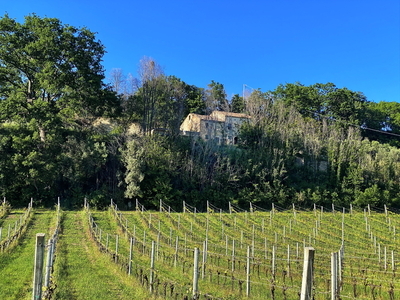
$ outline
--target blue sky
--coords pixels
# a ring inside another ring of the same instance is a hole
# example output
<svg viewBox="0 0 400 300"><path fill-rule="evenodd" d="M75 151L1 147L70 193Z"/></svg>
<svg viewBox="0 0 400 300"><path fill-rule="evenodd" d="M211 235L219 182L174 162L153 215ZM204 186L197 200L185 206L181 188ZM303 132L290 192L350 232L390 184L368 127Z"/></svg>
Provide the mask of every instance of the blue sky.
<svg viewBox="0 0 400 300"><path fill-rule="evenodd" d="M206 88L212 80L222 83L229 97L242 92L243 84L266 91L275 89L279 84L299 82L306 84L333 82L338 86L365 93L369 101L400 101L400 1L396 0L337 0L264 0L231 1L191 0L148 0L144 1L126 0L105 1L101 0L41 0L31 1L21 0L13 1L1 0L0 15L8 14L22 23L25 15L35 13L42 17L57 17L64 23L79 27L85 26L95 32L106 48L107 54L103 57L107 76L113 68L121 68L125 74L131 73L135 78L140 58L144 56L152 57L162 66L167 75L175 75L187 83Z"/></svg>

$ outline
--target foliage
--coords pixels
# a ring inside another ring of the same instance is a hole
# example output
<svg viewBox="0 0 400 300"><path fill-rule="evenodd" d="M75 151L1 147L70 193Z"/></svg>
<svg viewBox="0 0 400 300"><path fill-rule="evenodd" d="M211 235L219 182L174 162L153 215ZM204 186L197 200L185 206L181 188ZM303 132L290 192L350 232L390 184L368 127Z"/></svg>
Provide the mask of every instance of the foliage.
<svg viewBox="0 0 400 300"><path fill-rule="evenodd" d="M23 206L32 197L42 205L52 205L57 197L61 197L67 207L78 207L85 196L91 205L105 207L111 198L118 202L126 202L138 197L146 206L155 207L160 199L177 209L181 208L181 200L203 209L207 200L218 199L218 205L225 208L229 202L244 206L252 202L268 208L272 202L285 206L294 203L305 205L313 203L365 206L368 202L400 207L400 155L398 136L400 132L400 107L398 103L370 103L362 93L338 87L332 83L318 83L308 86L298 83L281 84L275 90L264 92L258 89L246 97L246 104L238 94L228 101L223 84L213 81L205 89L190 85L175 76L168 76L154 59L145 57L140 61L139 78L125 77L120 69L113 71L112 86L105 85L101 61L106 49L90 30L62 24L60 20L52 18L41 18L34 14L26 17L24 23L19 23L6 15L0 19L0 165L0 197L6 197L13 206ZM245 113L250 117L241 127L237 145L221 145L194 137L180 136L180 125L189 113L207 114L213 110L229 111ZM141 130L133 134L129 129L135 122Z"/></svg>

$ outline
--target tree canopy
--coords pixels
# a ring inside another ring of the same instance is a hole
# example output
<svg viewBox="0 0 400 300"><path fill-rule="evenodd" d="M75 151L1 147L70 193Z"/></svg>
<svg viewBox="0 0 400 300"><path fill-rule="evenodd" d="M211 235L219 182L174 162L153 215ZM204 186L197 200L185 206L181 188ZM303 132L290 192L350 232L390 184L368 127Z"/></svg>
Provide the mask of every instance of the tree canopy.
<svg viewBox="0 0 400 300"><path fill-rule="evenodd" d="M105 47L89 29L69 26L54 18L42 18L32 13L21 24L7 15L0 18L0 153L0 196L5 197L14 205L22 205L32 197L44 205L53 205L55 197L61 197L64 205L71 207L79 206L84 196L95 206L104 207L111 197L122 206L136 198L151 208L155 208L161 199L176 209L180 209L183 200L202 209L207 201L225 209L230 201L247 209L249 202L268 208L273 202L285 207L292 203L303 205L336 203L344 206L352 203L359 206L387 204L400 209L400 141L400 103L369 102L362 93L329 83L317 83L307 86L297 82L282 84L270 91L255 90L244 98L236 94L229 100L223 84L213 80L204 88L189 84L174 75L167 75L154 59L145 57L141 60L137 78L124 75L122 69L113 69L110 86L106 84L102 63ZM222 145L197 138L180 135L180 125L189 113L208 114L214 110L243 113L249 116L240 128L237 145ZM140 129L131 132L133 123Z"/></svg>

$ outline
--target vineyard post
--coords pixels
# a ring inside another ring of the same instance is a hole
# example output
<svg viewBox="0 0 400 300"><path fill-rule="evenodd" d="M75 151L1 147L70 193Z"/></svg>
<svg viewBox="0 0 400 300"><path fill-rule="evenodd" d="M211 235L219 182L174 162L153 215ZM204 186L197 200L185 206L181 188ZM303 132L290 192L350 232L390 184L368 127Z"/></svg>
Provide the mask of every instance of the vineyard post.
<svg viewBox="0 0 400 300"><path fill-rule="evenodd" d="M350 203L350 215L354 214L353 213L352 203L351 205Z"/></svg>
<svg viewBox="0 0 400 300"><path fill-rule="evenodd" d="M384 208L386 219L388 216L388 212L386 204L385 203Z"/></svg>
<svg viewBox="0 0 400 300"><path fill-rule="evenodd" d="M344 248L344 243L342 243L339 253L339 279L341 283L342 281L343 272L344 264L344 252L345 246Z"/></svg>
<svg viewBox="0 0 400 300"><path fill-rule="evenodd" d="M128 275L131 275L132 271L132 267L133 251L133 246L134 240L132 236L130 239L130 243L129 258L128 271Z"/></svg>
<svg viewBox="0 0 400 300"><path fill-rule="evenodd" d="M385 245L384 250L384 269L386 272L387 268L387 249Z"/></svg>
<svg viewBox="0 0 400 300"><path fill-rule="evenodd" d="M246 274L246 296L249 297L250 295L250 246L248 246L247 249L247 257Z"/></svg>
<svg viewBox="0 0 400 300"><path fill-rule="evenodd" d="M198 297L198 280L199 274L198 270L199 258L199 250L200 249L196 248L194 250L194 260L193 279L193 299L197 299Z"/></svg>
<svg viewBox="0 0 400 300"><path fill-rule="evenodd" d="M316 216L316 205L314 202L313 206L314 216Z"/></svg>
<svg viewBox="0 0 400 300"><path fill-rule="evenodd" d="M304 261L303 268L302 285L301 289L300 300L311 300L312 298L312 287L314 268L314 259L315 249L311 247L308 247L304 248Z"/></svg>
<svg viewBox="0 0 400 300"><path fill-rule="evenodd" d="M2 228L0 226L0 242L2 238Z"/></svg>
<svg viewBox="0 0 400 300"><path fill-rule="evenodd" d="M272 275L274 279L275 277L275 269L276 265L275 267L276 261L276 245L273 245L272 250Z"/></svg>
<svg viewBox="0 0 400 300"><path fill-rule="evenodd" d="M157 262L159 259L159 253L160 237L160 231L158 231L157 238L157 243L156 241L157 245L156 258Z"/></svg>
<svg viewBox="0 0 400 300"><path fill-rule="evenodd" d="M232 272L234 272L235 268L235 240L232 240Z"/></svg>
<svg viewBox="0 0 400 300"><path fill-rule="evenodd" d="M32 300L34 300L41 299L42 289L42 279L43 266L45 242L45 234L43 233L37 233L36 236L35 254L34 265L34 270L33 289Z"/></svg>
<svg viewBox="0 0 400 300"><path fill-rule="evenodd" d="M174 262L174 266L176 269L178 257L178 248L179 238L177 235L176 237L175 249Z"/></svg>
<svg viewBox="0 0 400 300"><path fill-rule="evenodd" d="M150 293L154 292L153 291L154 272L154 259L155 247L155 243L156 242L152 241L151 254L150 271L150 277L149 281Z"/></svg>
<svg viewBox="0 0 400 300"><path fill-rule="evenodd" d="M45 276L44 285L46 288L49 287L50 276L52 264L51 265L52 259L52 249L53 239L49 239L48 242L48 248L46 266L46 271Z"/></svg>
<svg viewBox="0 0 400 300"><path fill-rule="evenodd" d="M368 204L368 215L370 216L371 215L370 204Z"/></svg>
<svg viewBox="0 0 400 300"><path fill-rule="evenodd" d="M335 208L333 202L332 205L332 213L335 213Z"/></svg>
<svg viewBox="0 0 400 300"><path fill-rule="evenodd" d="M116 264L118 261L118 251L119 237L120 236L116 235L116 244L115 248L116 246L115 251L116 252L115 259Z"/></svg>
<svg viewBox="0 0 400 300"><path fill-rule="evenodd" d="M331 253L331 300L336 300L338 295L338 278L337 276L338 272L337 268L338 264L337 259L338 256L336 251L335 253Z"/></svg>
<svg viewBox="0 0 400 300"><path fill-rule="evenodd" d="M183 213L187 212L186 211L186 205L184 200L183 202Z"/></svg>
<svg viewBox="0 0 400 300"><path fill-rule="evenodd" d="M207 257L207 241L204 241L203 244L202 262L202 278L203 280L205 276L205 272Z"/></svg>

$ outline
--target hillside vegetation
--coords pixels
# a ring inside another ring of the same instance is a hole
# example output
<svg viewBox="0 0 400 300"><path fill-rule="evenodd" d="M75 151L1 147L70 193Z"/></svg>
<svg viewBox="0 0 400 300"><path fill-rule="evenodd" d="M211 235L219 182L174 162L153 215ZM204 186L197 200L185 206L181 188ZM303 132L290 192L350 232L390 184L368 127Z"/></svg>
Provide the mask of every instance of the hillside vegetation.
<svg viewBox="0 0 400 300"><path fill-rule="evenodd" d="M69 26L54 18L41 18L32 13L22 24L6 15L0 19L0 166L0 195L15 207L25 207L31 197L40 205L51 207L59 196L64 207L73 208L82 206L80 199L87 197L90 204L100 208L106 206L111 198L123 209L138 198L147 208L156 208L160 199L178 211L183 201L204 210L207 199L225 210L230 202L244 209L251 203L270 209L273 202L287 208L293 203L299 206L309 207L314 203L321 205L334 204L348 207L352 204L363 208L367 204L400 208L400 153L399 149L400 119L400 103L371 102L360 92L336 86L332 83L318 83L308 86L297 83L282 84L270 91L253 90L242 97L237 94L228 100L223 84L213 81L205 88L193 86L174 76L165 74L155 59L145 57L141 60L137 78L126 80L121 69L113 70L110 84L105 83L104 69L101 63L106 48L89 29ZM208 114L214 110L246 113L251 118L241 127L237 145L227 146L181 136L179 130L180 124L189 113ZM166 136L151 135L152 129L165 128ZM139 126L139 131L131 133L132 124ZM110 126L98 126L105 119Z"/></svg>

